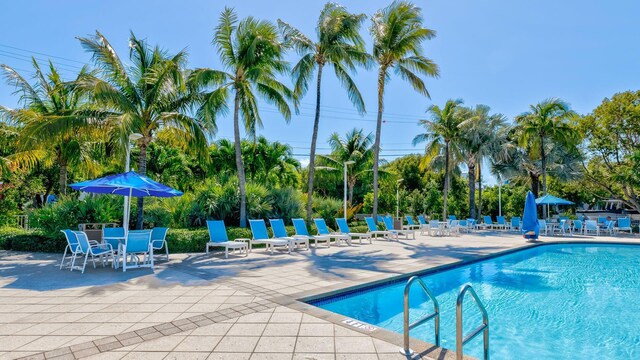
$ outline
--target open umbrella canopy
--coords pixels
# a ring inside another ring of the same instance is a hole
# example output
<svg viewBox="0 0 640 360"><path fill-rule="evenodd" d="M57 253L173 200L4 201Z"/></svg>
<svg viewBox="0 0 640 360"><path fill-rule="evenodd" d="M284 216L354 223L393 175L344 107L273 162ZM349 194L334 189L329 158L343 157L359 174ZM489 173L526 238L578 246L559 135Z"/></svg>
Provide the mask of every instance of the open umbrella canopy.
<svg viewBox="0 0 640 360"><path fill-rule="evenodd" d="M73 189L90 193L111 194L115 194L124 196L143 197L151 196L156 197L170 197L181 196L183 193L170 187L157 182L145 176L139 174L133 171L112 175L92 180L89 180L69 185Z"/></svg>
<svg viewBox="0 0 640 360"><path fill-rule="evenodd" d="M547 194L535 199L535 203L538 205L574 205L574 202L551 195Z"/></svg>
<svg viewBox="0 0 640 360"><path fill-rule="evenodd" d="M525 237L529 239L537 239L539 234L539 224L537 216L537 212L536 203L533 193L529 191L526 198L525 203L522 226L522 231Z"/></svg>

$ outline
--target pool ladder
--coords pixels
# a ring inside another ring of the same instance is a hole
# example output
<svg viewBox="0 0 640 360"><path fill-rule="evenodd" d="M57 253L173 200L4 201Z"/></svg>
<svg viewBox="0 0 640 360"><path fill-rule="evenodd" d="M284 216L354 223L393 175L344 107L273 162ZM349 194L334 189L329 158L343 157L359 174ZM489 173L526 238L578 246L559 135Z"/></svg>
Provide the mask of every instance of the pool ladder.
<svg viewBox="0 0 640 360"><path fill-rule="evenodd" d="M484 360L489 360L489 321L486 309L470 284L466 284L460 290L456 303L456 360L463 360L463 346L478 335L483 332L483 355ZM405 286L404 293L404 347L399 351L404 355L408 357L413 355L414 351L410 349L409 340L409 334L410 330L434 318L435 338L435 345L440 347L440 333L439 329L440 323L439 304L424 282L417 275L410 278ZM409 295L411 287L416 280L418 282L423 291L430 299L434 305L434 312L413 323L409 323ZM467 292L472 296L482 315L483 323L466 336L463 336L463 328L462 324L463 314L463 302Z"/></svg>

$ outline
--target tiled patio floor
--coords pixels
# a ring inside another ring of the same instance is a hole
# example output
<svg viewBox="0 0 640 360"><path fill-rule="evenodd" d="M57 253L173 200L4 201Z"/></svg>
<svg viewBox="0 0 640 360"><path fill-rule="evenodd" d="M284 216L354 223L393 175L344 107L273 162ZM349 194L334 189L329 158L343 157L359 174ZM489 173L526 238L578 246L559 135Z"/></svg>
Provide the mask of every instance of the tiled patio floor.
<svg viewBox="0 0 640 360"><path fill-rule="evenodd" d="M0 252L0 360L27 357L35 359L71 359L88 357L96 359L404 359L398 352L401 336L379 329L369 332L357 331L339 321L340 317L296 301L300 297L346 287L527 245L518 235L501 232L483 232L453 237L433 238L419 235L416 240L382 241L349 247L322 247L292 254L280 253L270 255L262 249L256 249L249 256L224 259L218 254L175 254L169 263L159 263L154 274L147 270L131 270L125 273L106 268L89 269L84 273L57 270L59 255ZM576 237L545 237L545 241L611 241L636 242L638 238ZM428 350L431 345L417 341L411 345L418 350ZM452 353L440 354L448 359Z"/></svg>

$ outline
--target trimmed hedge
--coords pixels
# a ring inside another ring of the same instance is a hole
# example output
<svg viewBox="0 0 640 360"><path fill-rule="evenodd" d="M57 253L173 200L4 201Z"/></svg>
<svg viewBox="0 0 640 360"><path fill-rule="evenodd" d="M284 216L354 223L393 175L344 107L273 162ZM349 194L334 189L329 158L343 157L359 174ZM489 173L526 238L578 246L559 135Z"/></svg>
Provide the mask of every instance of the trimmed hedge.
<svg viewBox="0 0 640 360"><path fill-rule="evenodd" d="M26 230L17 228L4 227L0 229L0 249L18 251L59 253L63 252L66 244L63 234L53 236L40 230ZM194 229L170 229L167 235L168 246L171 253L191 253L204 252L206 244L209 240L208 232L206 228L196 228ZM246 238L252 238L250 228L227 227L227 232L229 239ZM351 231L356 232L367 232L366 226L351 226ZM296 233L292 226L287 226L287 234L292 235ZM271 229L269 228L269 234L272 235Z"/></svg>

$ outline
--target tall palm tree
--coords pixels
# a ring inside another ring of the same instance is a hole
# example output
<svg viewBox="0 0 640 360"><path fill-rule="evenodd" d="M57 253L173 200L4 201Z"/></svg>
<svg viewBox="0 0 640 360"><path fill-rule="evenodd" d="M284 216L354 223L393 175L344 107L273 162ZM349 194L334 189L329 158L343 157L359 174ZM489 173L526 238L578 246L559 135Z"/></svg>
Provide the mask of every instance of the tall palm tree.
<svg viewBox="0 0 640 360"><path fill-rule="evenodd" d="M147 149L159 130L169 129L174 136L181 139L187 146L202 155L206 153L207 133L213 130L213 123L202 121L188 115L188 111L195 101L195 97L186 86L186 79L183 71L187 58L185 50L172 55L156 46L152 47L144 40L138 39L132 32L129 41L129 54L130 64L124 64L108 40L97 30L94 37L78 38L85 50L91 54L100 76L86 76L79 81L81 87L90 94L94 102L109 112L105 117L110 133L110 142L121 149L129 146L128 137L131 133L138 133L143 136L136 142L139 148L138 169L139 174L146 174L147 158ZM137 201L137 211L136 228L142 229L144 198L139 197Z"/></svg>
<svg viewBox="0 0 640 360"><path fill-rule="evenodd" d="M355 71L355 64L368 66L371 57L366 53L364 42L359 32L360 26L367 16L363 14L351 14L342 6L335 3L327 3L321 12L316 27L317 40L315 42L298 30L285 22L278 20L279 25L283 31L285 40L290 42L302 57L292 70L295 78L295 91L298 96L302 96L307 92L313 73L317 68L316 89L316 104L314 122L311 143L308 179L308 194L306 207L307 221L311 221L312 211L312 200L315 166L315 156L320 116L322 74L326 64L332 66L335 74L345 89L352 103L360 113L365 113L365 105L359 90L350 76L347 70Z"/></svg>
<svg viewBox="0 0 640 360"><path fill-rule="evenodd" d="M91 122L95 114L88 110L84 96L73 81L64 81L51 61L49 64L49 72L45 75L37 61L32 58L32 64L35 71L33 86L14 69L6 65L0 65L4 73L7 83L16 88L16 93L20 95L21 108L15 109L0 106L0 114L20 126L17 141L18 152L4 160L5 166L10 162L20 163L28 167L43 161L49 164L57 164L59 171L58 179L59 193L66 194L69 166L83 164L87 168L95 171L96 163L89 154L91 143L85 131L80 133L79 128L86 128ZM90 74L84 66L80 71L78 79Z"/></svg>
<svg viewBox="0 0 640 360"><path fill-rule="evenodd" d="M469 203L469 217L480 217L482 209L482 185L480 181L479 190L478 212L476 213L475 191L476 189L475 183L478 176L481 180L481 170L483 161L499 151L502 142L505 141L503 134L506 126L506 120L504 116L500 114L490 114L490 107L483 105L478 105L473 109L464 109L462 113L463 121L459 126L462 131L460 142L460 146L464 160L468 169Z"/></svg>
<svg viewBox="0 0 640 360"><path fill-rule="evenodd" d="M423 56L422 43L434 37L434 31L424 27L420 8L409 2L396 0L385 8L380 10L373 15L370 30L373 40L373 56L378 65L378 76L377 121L374 145L373 180L373 217L377 216L378 198L378 187L380 143L382 120L384 108L384 94L386 81L390 76L391 69L404 80L409 82L416 91L423 95L429 97L429 93L420 75L435 77L439 76L438 66L431 60Z"/></svg>
<svg viewBox="0 0 640 360"><path fill-rule="evenodd" d="M228 110L227 103L233 91L233 117L235 158L239 182L240 202L240 227L246 227L246 181L242 155L240 129L239 121L241 116L248 135L255 136L256 127L262 127L262 121L258 109L257 96L276 106L287 122L291 117L291 111L288 100L295 100L295 94L275 77L279 74L287 74L290 66L284 59L286 47L279 35L277 27L270 22L248 17L239 22L232 8L225 8L220 17L219 24L216 28L213 42L216 47L222 62L227 71L208 69L196 69L191 76L191 80L196 88L215 87L209 92L202 92L201 97L202 104L197 113L203 118L213 120L218 113Z"/></svg>
<svg viewBox="0 0 640 360"><path fill-rule="evenodd" d="M530 106L530 110L516 117L516 122L519 129L519 141L521 145L531 146L533 150L539 151L540 157L540 167L542 179L542 193L547 194L547 179L548 155L546 151L546 142L555 143L570 147L575 145L577 141L577 132L573 129L568 120L576 114L570 108L569 104L559 99L551 98ZM543 217L547 216L545 207L543 207Z"/></svg>
<svg viewBox="0 0 640 360"><path fill-rule="evenodd" d="M371 170L371 165L373 158L373 151L372 147L373 139L373 134L371 133L365 135L364 130L354 128L347 133L344 138L335 133L330 136L328 142L332 150L330 156L320 155L320 161L326 165L315 167L318 169L335 170L337 171L342 170L343 164L348 161L354 162L348 168L347 176L348 196L349 203L353 204L353 192L358 178Z"/></svg>
<svg viewBox="0 0 640 360"><path fill-rule="evenodd" d="M426 154L425 161L430 162L437 161L440 157L444 157L444 167L445 177L443 195L443 219L447 219L447 207L448 195L450 184L450 175L452 167L452 162L457 164L461 158L461 144L462 132L460 125L463 121L462 113L459 107L462 103L462 100L455 100L449 99L443 108L436 105L430 106L427 111L431 115L431 119L420 120L419 124L425 128L426 132L415 136L413 140L413 146L422 143L427 142L425 150Z"/></svg>

